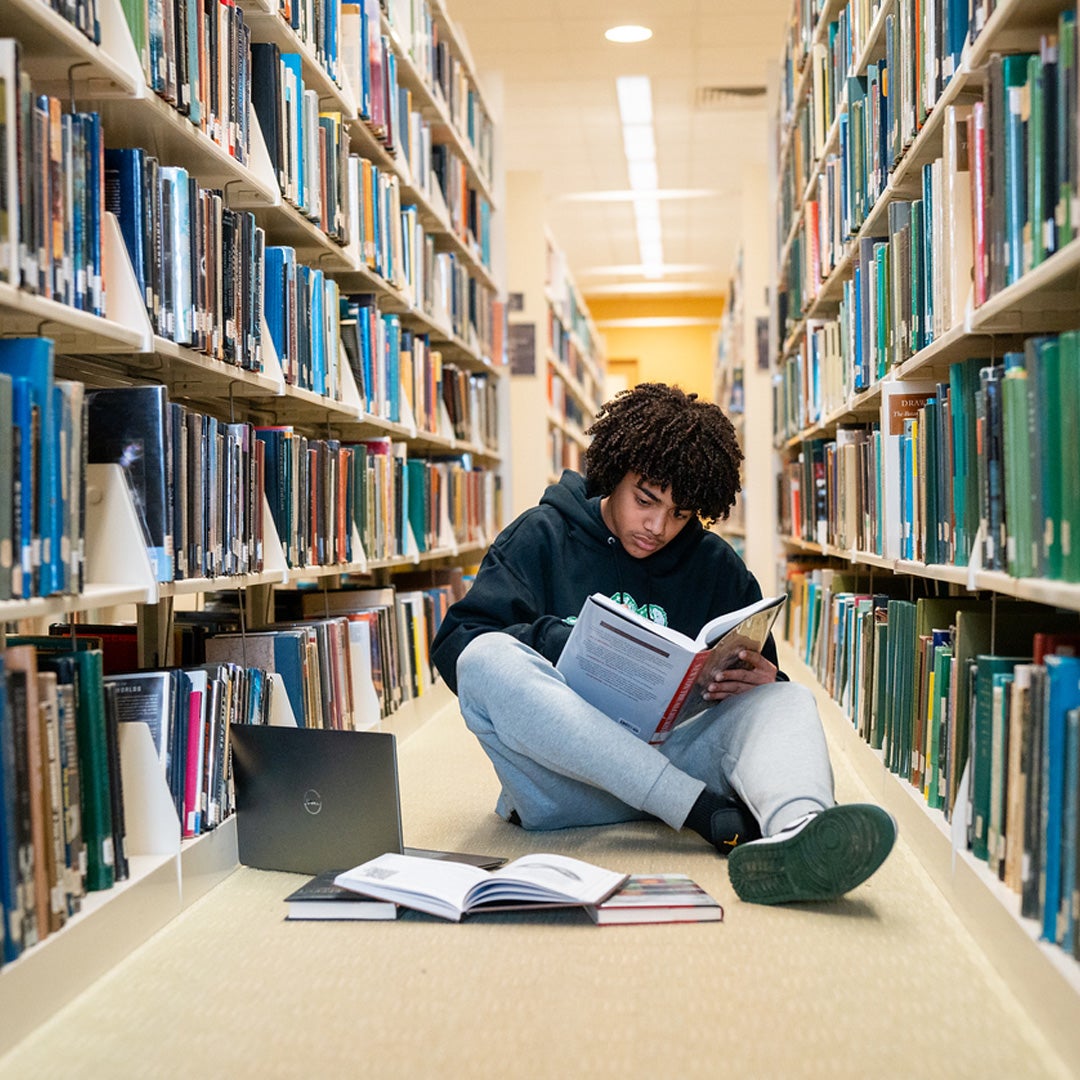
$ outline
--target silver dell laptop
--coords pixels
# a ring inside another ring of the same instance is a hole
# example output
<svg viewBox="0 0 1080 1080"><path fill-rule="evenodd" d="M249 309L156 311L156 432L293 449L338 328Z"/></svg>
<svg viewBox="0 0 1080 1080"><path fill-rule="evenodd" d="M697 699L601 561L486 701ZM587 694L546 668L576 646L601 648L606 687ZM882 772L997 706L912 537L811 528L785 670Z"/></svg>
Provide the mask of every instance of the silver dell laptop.
<svg viewBox="0 0 1080 1080"><path fill-rule="evenodd" d="M234 723L230 731L240 864L251 867L314 874L350 868L388 851L468 862L489 869L505 861L497 857L403 847L395 736L391 733L323 730Z"/></svg>

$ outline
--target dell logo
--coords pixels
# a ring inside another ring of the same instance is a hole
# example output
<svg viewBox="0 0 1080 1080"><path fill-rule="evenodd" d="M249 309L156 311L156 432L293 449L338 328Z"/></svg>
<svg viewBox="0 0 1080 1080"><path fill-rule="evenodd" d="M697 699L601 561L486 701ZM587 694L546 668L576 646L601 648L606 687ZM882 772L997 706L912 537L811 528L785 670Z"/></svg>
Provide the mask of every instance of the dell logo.
<svg viewBox="0 0 1080 1080"><path fill-rule="evenodd" d="M304 808L310 815L316 815L320 813L322 809L322 798L320 793L314 789L309 789L304 793L303 802Z"/></svg>

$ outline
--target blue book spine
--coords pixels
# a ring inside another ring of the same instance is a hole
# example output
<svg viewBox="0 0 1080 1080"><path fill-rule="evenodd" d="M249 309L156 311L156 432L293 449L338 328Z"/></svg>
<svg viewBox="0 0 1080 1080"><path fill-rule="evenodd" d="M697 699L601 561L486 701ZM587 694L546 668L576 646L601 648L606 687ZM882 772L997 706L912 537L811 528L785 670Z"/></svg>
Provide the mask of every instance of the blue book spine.
<svg viewBox="0 0 1080 1080"><path fill-rule="evenodd" d="M1063 854L1061 898L1059 915L1058 942L1068 955L1073 955L1077 930L1074 906L1077 893L1078 834L1080 830L1078 819L1078 804L1080 800L1080 721L1080 708L1068 709L1066 720L1066 752L1065 756Z"/></svg>
<svg viewBox="0 0 1080 1080"><path fill-rule="evenodd" d="M264 258L265 272L265 317L268 331L278 356L284 374L289 361L288 343L285 334L285 322L288 299L286 294L285 271L285 248L274 246L265 248Z"/></svg>
<svg viewBox="0 0 1080 1080"><path fill-rule="evenodd" d="M117 217L124 243L130 257L136 281L142 293L148 311L152 310L152 288L149 281L144 243L144 152L140 149L106 149L104 153L106 206Z"/></svg>
<svg viewBox="0 0 1080 1080"><path fill-rule="evenodd" d="M312 369L312 389L320 395L327 396L329 392L328 381L328 367L326 351L330 344L324 333L324 276L321 270L313 269L311 273L310 292L310 303L311 307L310 318Z"/></svg>
<svg viewBox="0 0 1080 1080"><path fill-rule="evenodd" d="M1057 942L1057 925L1062 896L1062 850L1064 839L1065 762L1067 738L1067 715L1070 710L1080 707L1080 658L1060 655L1048 655L1044 661L1047 671L1048 690L1042 746L1042 822L1045 847L1043 863L1045 877L1042 937L1051 942Z"/></svg>
<svg viewBox="0 0 1080 1080"><path fill-rule="evenodd" d="M20 461L23 511L22 532L24 549L22 563L24 573L29 566L29 580L24 575L22 596L49 595L59 588L52 547L52 525L59 482L53 400L53 341L44 338L0 340L0 371L10 375L16 383L23 382L22 392L15 386L15 417L22 434Z"/></svg>

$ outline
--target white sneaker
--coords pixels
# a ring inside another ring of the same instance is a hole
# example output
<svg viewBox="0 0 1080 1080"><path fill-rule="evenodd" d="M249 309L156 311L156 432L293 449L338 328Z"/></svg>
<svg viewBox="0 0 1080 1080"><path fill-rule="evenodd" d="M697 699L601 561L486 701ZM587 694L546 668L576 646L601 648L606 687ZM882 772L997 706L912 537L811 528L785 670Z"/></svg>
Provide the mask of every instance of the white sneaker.
<svg viewBox="0 0 1080 1080"><path fill-rule="evenodd" d="M737 846L730 853L728 864L731 883L740 899L750 902L772 904L796 901L821 901L837 898L859 885L875 872L891 851L897 835L896 822L888 812L874 804L845 804L807 814L775 834Z"/></svg>

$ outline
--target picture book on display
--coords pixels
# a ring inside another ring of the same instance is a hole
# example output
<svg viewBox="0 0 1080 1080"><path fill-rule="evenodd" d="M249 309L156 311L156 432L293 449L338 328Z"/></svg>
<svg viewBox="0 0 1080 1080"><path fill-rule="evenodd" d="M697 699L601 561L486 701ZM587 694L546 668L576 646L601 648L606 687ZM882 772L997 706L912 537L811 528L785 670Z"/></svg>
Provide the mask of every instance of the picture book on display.
<svg viewBox="0 0 1080 1080"><path fill-rule="evenodd" d="M608 870L580 860L549 853L526 854L494 872L461 863L392 853L384 854L336 876L334 883L370 898L390 901L415 910L455 921L475 912L591 905L602 902L626 882L628 875Z"/></svg>
<svg viewBox="0 0 1080 1080"><path fill-rule="evenodd" d="M724 914L722 906L687 875L679 873L662 873L643 875L632 875L625 884L604 902L586 907L587 912L598 925L722 921Z"/></svg>
<svg viewBox="0 0 1080 1080"><path fill-rule="evenodd" d="M598 592L586 599L556 667L573 690L635 735L654 744L663 743L675 727L701 714L711 703L703 697L705 685L712 680L712 672L738 667L741 650L760 651L785 601L785 596L765 597L752 604L709 621L694 638L644 618Z"/></svg>

